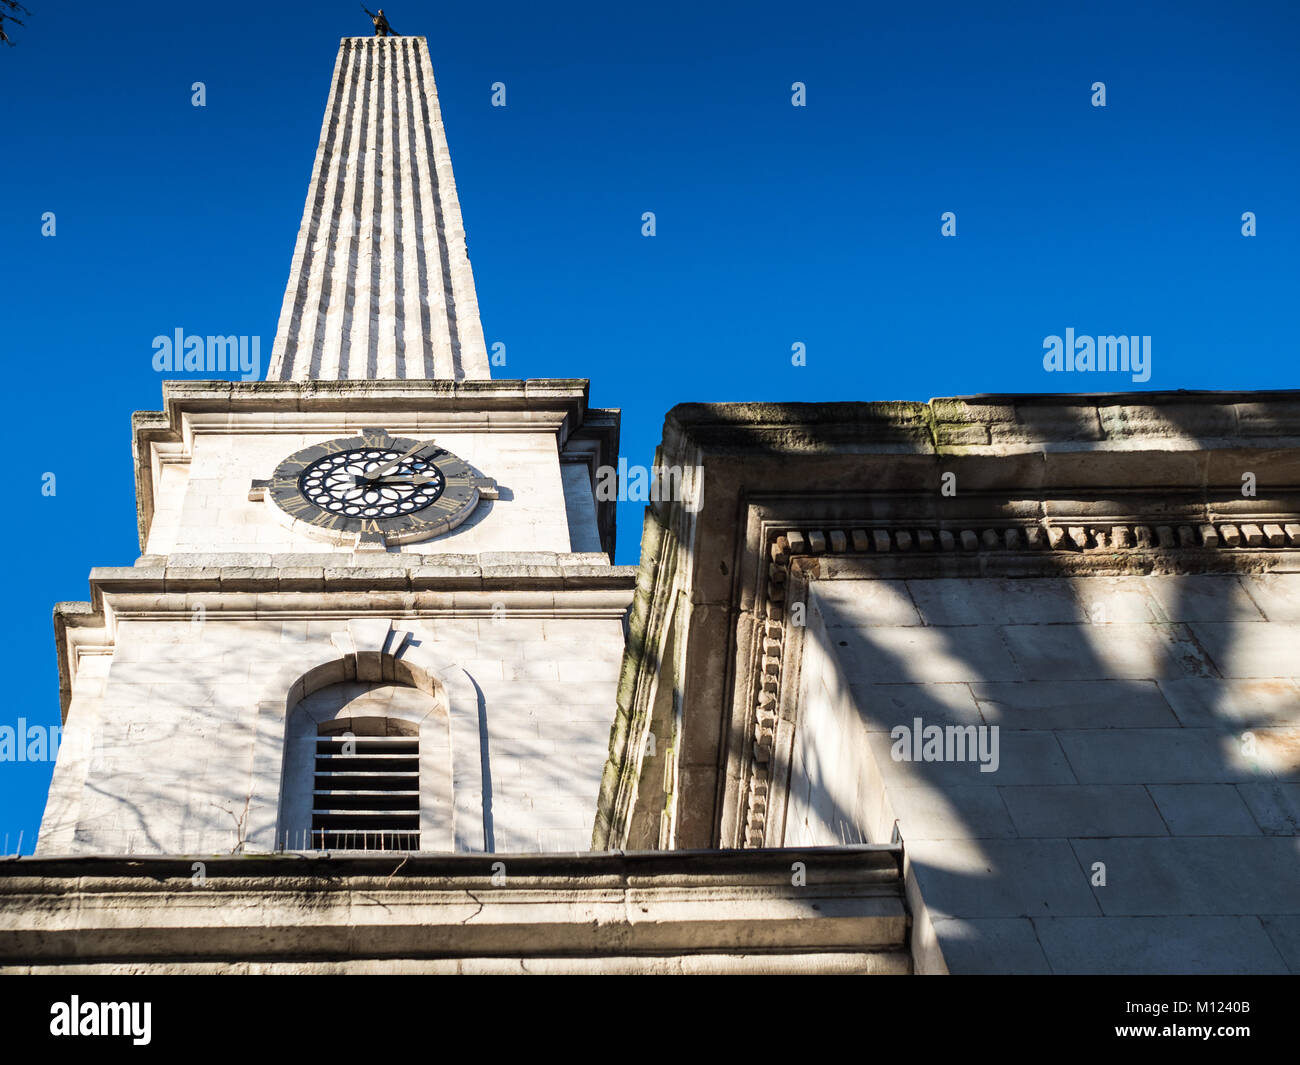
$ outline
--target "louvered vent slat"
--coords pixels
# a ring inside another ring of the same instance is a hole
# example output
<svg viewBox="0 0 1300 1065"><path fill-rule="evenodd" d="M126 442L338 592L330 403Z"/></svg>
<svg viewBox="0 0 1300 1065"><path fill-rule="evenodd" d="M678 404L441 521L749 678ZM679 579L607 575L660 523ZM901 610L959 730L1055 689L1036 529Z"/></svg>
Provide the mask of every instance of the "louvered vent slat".
<svg viewBox="0 0 1300 1065"><path fill-rule="evenodd" d="M313 793L312 826L313 846L333 850L419 850L419 741L417 736L350 737L322 736L317 739Z"/></svg>

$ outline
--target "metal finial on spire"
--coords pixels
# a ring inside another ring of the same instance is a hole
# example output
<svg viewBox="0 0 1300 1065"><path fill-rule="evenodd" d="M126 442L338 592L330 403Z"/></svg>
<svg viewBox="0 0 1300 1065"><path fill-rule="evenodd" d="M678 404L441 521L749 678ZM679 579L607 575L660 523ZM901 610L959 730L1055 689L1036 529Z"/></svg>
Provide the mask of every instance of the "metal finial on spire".
<svg viewBox="0 0 1300 1065"><path fill-rule="evenodd" d="M371 13L362 3L361 8L366 15L370 17L374 26L375 37L400 36L396 31L391 29L383 9L379 8L377 12Z"/></svg>

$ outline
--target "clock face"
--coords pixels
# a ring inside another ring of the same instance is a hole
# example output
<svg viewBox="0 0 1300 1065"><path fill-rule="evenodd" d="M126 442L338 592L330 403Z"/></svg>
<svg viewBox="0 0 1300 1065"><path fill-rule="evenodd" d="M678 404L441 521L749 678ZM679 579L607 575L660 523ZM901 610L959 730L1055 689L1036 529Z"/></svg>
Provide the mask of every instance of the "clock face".
<svg viewBox="0 0 1300 1065"><path fill-rule="evenodd" d="M426 458L418 455L409 457L395 446L389 447L355 447L319 458L298 476L298 492L321 511L356 518L388 518L424 510L442 495L446 482L441 469ZM371 471L386 467L383 475L373 476Z"/></svg>
<svg viewBox="0 0 1300 1065"><path fill-rule="evenodd" d="M328 441L301 450L282 461L266 486L266 496L290 521L304 523L310 533L337 543L356 542L377 547L425 540L456 528L474 509L484 491L495 487L491 479L479 477L464 461L429 440L393 438L383 429L365 429L360 436Z"/></svg>

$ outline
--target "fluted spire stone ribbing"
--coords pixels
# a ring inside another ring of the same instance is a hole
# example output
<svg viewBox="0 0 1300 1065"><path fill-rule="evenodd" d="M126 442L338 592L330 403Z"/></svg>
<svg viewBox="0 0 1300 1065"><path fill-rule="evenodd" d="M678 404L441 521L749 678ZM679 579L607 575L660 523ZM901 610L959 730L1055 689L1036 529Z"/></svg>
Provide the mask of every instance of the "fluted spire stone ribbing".
<svg viewBox="0 0 1300 1065"><path fill-rule="evenodd" d="M490 373L454 178L426 41L423 37L346 38L342 39L268 372L267 380L406 379L487 380Z"/></svg>

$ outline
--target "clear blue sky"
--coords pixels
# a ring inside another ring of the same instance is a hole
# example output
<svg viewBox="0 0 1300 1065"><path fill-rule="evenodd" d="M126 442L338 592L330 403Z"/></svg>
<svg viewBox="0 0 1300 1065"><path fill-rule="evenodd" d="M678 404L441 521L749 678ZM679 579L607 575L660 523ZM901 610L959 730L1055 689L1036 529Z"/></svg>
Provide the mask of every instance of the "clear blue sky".
<svg viewBox="0 0 1300 1065"><path fill-rule="evenodd" d="M1300 208L1300 7L1293 3L883 3L767 2L392 3L386 8L397 30L429 37L488 341L507 343L507 377L590 377L592 403L623 408L623 455L649 466L665 412L677 401L911 399L982 392L1294 387ZM7 526L9 682L0 725L58 720L52 603L87 598L87 569L137 558L129 414L161 403L150 340L169 331L259 335L269 356L339 37L370 32L354 1L144 5L28 0L35 13L0 53L0 92L6 104L0 177L0 305L11 472ZM1043 373L1043 338L1072 327L1080 334L1151 335L1152 380ZM0 763L0 835L31 849L52 767ZM618 562L638 560L640 505L622 505ZM957 238L940 237L942 212L957 213ZM640 236L642 211L657 213L658 236ZM790 106L792 82L807 83L807 108ZM494 81L507 84L507 108L489 106ZM1258 237L1241 236L1242 212L1257 213ZM207 107L190 106L192 82L207 84ZM1107 107L1091 107L1093 81L1106 83ZM792 343L807 344L808 366L791 366ZM57 237L41 237L44 211L56 212ZM57 473L57 496L40 495L45 471Z"/></svg>

